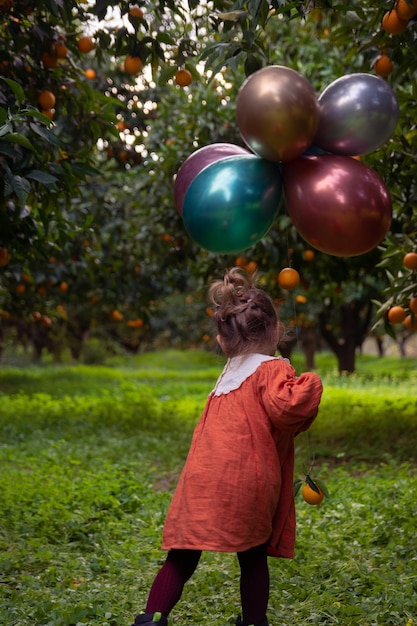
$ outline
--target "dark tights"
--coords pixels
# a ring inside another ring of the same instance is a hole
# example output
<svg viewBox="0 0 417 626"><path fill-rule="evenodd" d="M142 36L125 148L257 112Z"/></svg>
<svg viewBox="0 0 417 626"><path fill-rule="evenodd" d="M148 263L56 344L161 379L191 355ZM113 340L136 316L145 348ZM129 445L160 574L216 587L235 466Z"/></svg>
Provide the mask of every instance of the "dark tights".
<svg viewBox="0 0 417 626"><path fill-rule="evenodd" d="M269 574L266 545L262 545L237 554L241 572L240 585L243 625L260 624L265 619L269 596ZM180 598L185 584L196 570L202 551L194 550L184 550L174 549L169 551L165 562L155 579L151 588L145 611L151 613L160 612L167 617Z"/></svg>

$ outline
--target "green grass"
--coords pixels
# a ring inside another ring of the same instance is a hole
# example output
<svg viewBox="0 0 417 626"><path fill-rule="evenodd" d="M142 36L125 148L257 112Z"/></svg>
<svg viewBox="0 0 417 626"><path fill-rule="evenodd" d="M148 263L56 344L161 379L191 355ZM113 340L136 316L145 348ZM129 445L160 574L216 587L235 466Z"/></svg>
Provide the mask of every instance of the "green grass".
<svg viewBox="0 0 417 626"><path fill-rule="evenodd" d="M127 361L115 361L104 367L54 366L0 369L0 624L16 626L127 626L146 600L148 588L165 555L159 548L163 522L175 483L188 450L192 430L224 361L221 357L209 353L173 351L140 355ZM417 563L415 552L415 520L417 513L417 473L415 452L417 444L416 361L359 356L357 375L338 378L331 355L321 354L316 361L325 386L320 413L309 434L297 439L297 474L315 457L313 473L324 481L331 494L319 507L310 507L297 495L298 534L294 561L271 560L271 597L269 614L271 626L334 624L349 626L404 625L416 624ZM200 565L173 614L171 624L230 624L239 610L238 571L235 555L205 553ZM303 361L296 355L294 362L300 372Z"/></svg>

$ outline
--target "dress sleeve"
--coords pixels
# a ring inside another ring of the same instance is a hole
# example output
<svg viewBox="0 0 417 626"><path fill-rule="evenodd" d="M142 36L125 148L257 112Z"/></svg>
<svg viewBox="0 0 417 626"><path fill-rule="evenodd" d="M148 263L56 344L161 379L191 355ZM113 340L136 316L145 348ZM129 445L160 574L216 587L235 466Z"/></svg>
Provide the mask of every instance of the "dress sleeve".
<svg viewBox="0 0 417 626"><path fill-rule="evenodd" d="M261 400L270 419L277 428L295 434L307 430L316 417L322 393L322 384L318 375L313 372L306 372L297 377L293 367L285 361L279 359L265 363L261 368L259 390L261 394Z"/></svg>

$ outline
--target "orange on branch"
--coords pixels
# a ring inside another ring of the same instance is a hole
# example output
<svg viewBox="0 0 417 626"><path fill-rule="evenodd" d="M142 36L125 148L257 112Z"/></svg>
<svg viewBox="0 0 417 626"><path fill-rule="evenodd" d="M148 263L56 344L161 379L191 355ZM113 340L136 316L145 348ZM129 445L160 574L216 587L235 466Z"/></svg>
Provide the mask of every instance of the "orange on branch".
<svg viewBox="0 0 417 626"><path fill-rule="evenodd" d="M297 270L288 267L281 270L278 276L278 283L281 288L288 290L293 290L299 285L300 281L300 276Z"/></svg>
<svg viewBox="0 0 417 626"><path fill-rule="evenodd" d="M79 51L83 53L87 53L93 50L95 45L93 39L89 36L82 36L78 39L77 44Z"/></svg>
<svg viewBox="0 0 417 626"><path fill-rule="evenodd" d="M306 304L307 302L307 297L301 294L298 294L295 299L295 302L298 304Z"/></svg>
<svg viewBox="0 0 417 626"><path fill-rule="evenodd" d="M309 504L313 505L317 505L321 503L324 497L323 491L315 484L318 491L315 491L309 484L305 483L302 488L302 496L305 501Z"/></svg>
<svg viewBox="0 0 417 626"><path fill-rule="evenodd" d="M314 251L310 249L308 249L303 252L303 258L307 261L311 261L314 259L315 255Z"/></svg>
<svg viewBox="0 0 417 626"><path fill-rule="evenodd" d="M175 78L176 84L182 87L184 87L190 85L192 81L192 76L191 72L187 69L178 69L175 74Z"/></svg>
<svg viewBox="0 0 417 626"><path fill-rule="evenodd" d="M50 317L46 315L43 315L40 321L44 327L48 328L52 325L52 321Z"/></svg>
<svg viewBox="0 0 417 626"><path fill-rule="evenodd" d="M139 6L135 5L129 8L129 14L134 17L141 19L142 19L144 15L143 11Z"/></svg>
<svg viewBox="0 0 417 626"><path fill-rule="evenodd" d="M43 64L46 69L53 69L57 66L58 62L58 58L56 54L49 52L45 51L41 56L41 60Z"/></svg>
<svg viewBox="0 0 417 626"><path fill-rule="evenodd" d="M393 62L388 55L384 54L380 54L377 58L374 63L373 68L377 74L383 78L385 78L392 73L394 66Z"/></svg>
<svg viewBox="0 0 417 626"><path fill-rule="evenodd" d="M3 247L0 247L0 267L4 267L5 266L10 262L11 258L11 256L7 249Z"/></svg>
<svg viewBox="0 0 417 626"><path fill-rule="evenodd" d="M113 309L110 313L109 316L111 321L122 321L123 319L123 314L119 311L117 309Z"/></svg>
<svg viewBox="0 0 417 626"><path fill-rule="evenodd" d="M395 7L395 9L400 19L407 21L414 17L417 13L417 0L412 0L411 5L406 2L406 0L397 0Z"/></svg>
<svg viewBox="0 0 417 626"><path fill-rule="evenodd" d="M410 331L417 331L417 317L416 315L412 315L410 314L405 318L404 322L404 326Z"/></svg>
<svg viewBox="0 0 417 626"><path fill-rule="evenodd" d="M412 270L416 270L417 268L417 253L413 252L409 252L404 255L403 260L403 265L408 269Z"/></svg>
<svg viewBox="0 0 417 626"><path fill-rule="evenodd" d="M63 59L64 57L65 59L68 54L68 49L66 45L65 45L63 41L58 41L53 44L52 48L52 52L56 55L58 59Z"/></svg>
<svg viewBox="0 0 417 626"><path fill-rule="evenodd" d="M43 90L38 96L38 103L41 109L46 110L52 109L55 106L56 100L54 93L48 90Z"/></svg>
<svg viewBox="0 0 417 626"><path fill-rule="evenodd" d="M396 10L390 10L385 13L382 19L382 26L383 30L389 34L396 35L403 33L407 27L407 21L401 19L398 14Z"/></svg>
<svg viewBox="0 0 417 626"><path fill-rule="evenodd" d="M409 305L410 310L415 314L417 314L417 297L415 297L411 299Z"/></svg>
<svg viewBox="0 0 417 626"><path fill-rule="evenodd" d="M51 120L53 120L54 116L54 110L52 109L41 109L40 112Z"/></svg>
<svg viewBox="0 0 417 626"><path fill-rule="evenodd" d="M94 69L90 68L88 68L85 72L85 77L90 80L92 80L96 77L96 73Z"/></svg>
<svg viewBox="0 0 417 626"><path fill-rule="evenodd" d="M137 56L134 56L128 55L125 60L124 63L124 70L129 74L136 74L140 72L143 67L143 63L141 58Z"/></svg>
<svg viewBox="0 0 417 626"><path fill-rule="evenodd" d="M401 323L405 320L406 316L406 311L403 307L399 305L395 305L388 310L388 315L387 313L388 321L392 324L397 324Z"/></svg>

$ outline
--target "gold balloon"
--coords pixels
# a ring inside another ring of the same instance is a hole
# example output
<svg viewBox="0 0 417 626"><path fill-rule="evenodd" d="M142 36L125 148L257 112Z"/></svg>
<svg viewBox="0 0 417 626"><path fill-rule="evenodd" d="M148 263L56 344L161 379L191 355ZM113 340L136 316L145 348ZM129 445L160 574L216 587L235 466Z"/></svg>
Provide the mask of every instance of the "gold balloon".
<svg viewBox="0 0 417 626"><path fill-rule="evenodd" d="M315 92L310 82L298 72L290 68L276 65L264 68L249 76L242 85L238 95L236 107L237 122L242 139L251 150L266 160L277 162L288 161L300 155L311 145L319 123L319 103Z"/></svg>

